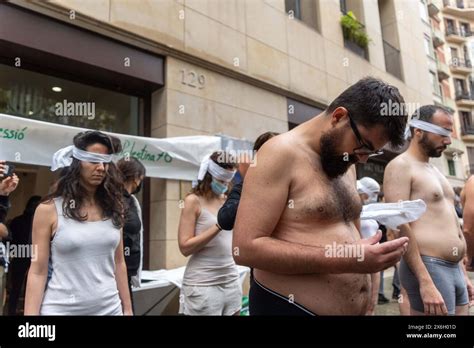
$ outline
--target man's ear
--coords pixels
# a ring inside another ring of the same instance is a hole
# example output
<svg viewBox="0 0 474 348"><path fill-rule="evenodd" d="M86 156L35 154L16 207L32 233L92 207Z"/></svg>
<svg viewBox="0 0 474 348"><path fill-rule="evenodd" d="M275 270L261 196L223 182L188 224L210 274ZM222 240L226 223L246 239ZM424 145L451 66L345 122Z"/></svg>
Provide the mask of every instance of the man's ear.
<svg viewBox="0 0 474 348"><path fill-rule="evenodd" d="M418 136L422 136L422 133L423 131L417 128L415 128L414 131L414 137L418 135Z"/></svg>
<svg viewBox="0 0 474 348"><path fill-rule="evenodd" d="M331 126L336 126L339 122L343 121L347 118L348 114L348 112L346 108L342 107L337 107L332 113L330 116L331 118Z"/></svg>

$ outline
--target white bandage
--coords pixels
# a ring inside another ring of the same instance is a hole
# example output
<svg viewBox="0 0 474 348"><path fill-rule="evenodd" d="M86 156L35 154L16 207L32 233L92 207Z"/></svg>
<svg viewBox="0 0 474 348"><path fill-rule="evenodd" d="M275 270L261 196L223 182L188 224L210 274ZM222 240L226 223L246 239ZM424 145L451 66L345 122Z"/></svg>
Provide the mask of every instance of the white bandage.
<svg viewBox="0 0 474 348"><path fill-rule="evenodd" d="M112 161L113 155L107 154L102 154L85 151L78 148L73 145L70 145L55 152L52 160L51 171L55 171L59 168L70 166L72 162L72 158L75 158L81 161L91 162L98 163L96 162L105 163L109 163Z"/></svg>
<svg viewBox="0 0 474 348"><path fill-rule="evenodd" d="M424 121L417 119L412 119L408 124L406 129L405 132L405 137L407 140L410 135L410 127L418 128L419 129L432 133L447 137L451 136L451 131L437 125Z"/></svg>
<svg viewBox="0 0 474 348"><path fill-rule="evenodd" d="M208 172L216 179L221 180L225 182L230 182L234 176L236 170L228 170L223 168L214 162L210 157L210 154L202 160L199 171L197 180L193 181L192 185L193 187L197 186L198 182L203 180L205 176L206 172Z"/></svg>

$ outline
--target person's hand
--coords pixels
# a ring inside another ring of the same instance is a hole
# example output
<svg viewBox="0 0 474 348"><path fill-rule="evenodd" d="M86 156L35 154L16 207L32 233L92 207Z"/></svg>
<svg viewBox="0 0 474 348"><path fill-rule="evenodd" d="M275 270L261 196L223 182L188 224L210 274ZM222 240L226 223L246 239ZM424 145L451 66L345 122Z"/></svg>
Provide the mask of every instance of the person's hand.
<svg viewBox="0 0 474 348"><path fill-rule="evenodd" d="M133 311L130 309L126 310L125 309L123 315L126 316L133 316Z"/></svg>
<svg viewBox="0 0 474 348"><path fill-rule="evenodd" d="M6 161L4 160L0 160L0 181L5 177L5 173Z"/></svg>
<svg viewBox="0 0 474 348"><path fill-rule="evenodd" d="M467 277L465 277L465 279L467 287L469 302L469 307L474 306L474 287L471 282L469 278Z"/></svg>
<svg viewBox="0 0 474 348"><path fill-rule="evenodd" d="M403 237L380 244L378 243L383 235L380 230L373 236L366 239L362 239L355 244L356 247L361 246L363 258L357 259L356 258L355 273L376 273L395 265L401 258L403 254L407 251L409 238Z"/></svg>
<svg viewBox="0 0 474 348"><path fill-rule="evenodd" d="M432 282L421 282L420 285L420 293L424 306L424 313L427 315L447 315L448 311L442 296L438 290Z"/></svg>
<svg viewBox="0 0 474 348"><path fill-rule="evenodd" d="M0 195L7 196L17 188L19 181L19 177L15 174L13 174L13 175L4 179L0 182Z"/></svg>
<svg viewBox="0 0 474 348"><path fill-rule="evenodd" d="M136 275L131 277L131 283L132 287L136 288L140 288L141 285L140 282L138 275Z"/></svg>

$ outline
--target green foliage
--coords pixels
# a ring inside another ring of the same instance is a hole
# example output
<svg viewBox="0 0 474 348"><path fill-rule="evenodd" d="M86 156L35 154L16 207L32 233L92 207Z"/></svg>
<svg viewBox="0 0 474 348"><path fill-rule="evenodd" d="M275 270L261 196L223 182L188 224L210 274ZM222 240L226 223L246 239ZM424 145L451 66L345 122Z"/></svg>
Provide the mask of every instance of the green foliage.
<svg viewBox="0 0 474 348"><path fill-rule="evenodd" d="M342 16L340 22L343 30L344 38L356 43L359 46L363 48L367 48L370 41L371 41L364 29L363 25L358 21L352 11L349 11L348 13Z"/></svg>

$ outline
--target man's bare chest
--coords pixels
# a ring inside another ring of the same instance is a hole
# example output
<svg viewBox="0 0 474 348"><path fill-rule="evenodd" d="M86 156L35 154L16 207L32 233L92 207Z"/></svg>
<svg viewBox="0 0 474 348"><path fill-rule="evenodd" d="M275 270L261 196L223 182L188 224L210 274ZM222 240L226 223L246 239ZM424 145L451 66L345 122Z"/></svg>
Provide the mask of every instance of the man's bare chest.
<svg viewBox="0 0 474 348"><path fill-rule="evenodd" d="M351 177L346 175L336 179L330 180L326 177L316 172L308 171L305 176L302 172L294 178L290 188L288 206L286 210L288 215L291 215L304 221L317 221L329 223L345 222L346 223L353 221L359 217L362 208L360 200L355 187L355 183Z"/></svg>

